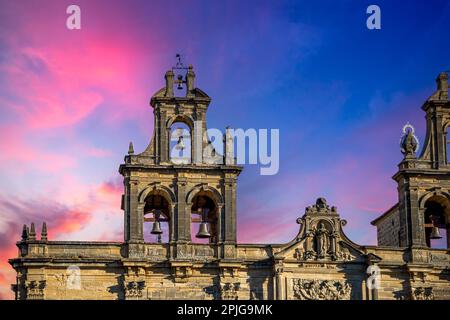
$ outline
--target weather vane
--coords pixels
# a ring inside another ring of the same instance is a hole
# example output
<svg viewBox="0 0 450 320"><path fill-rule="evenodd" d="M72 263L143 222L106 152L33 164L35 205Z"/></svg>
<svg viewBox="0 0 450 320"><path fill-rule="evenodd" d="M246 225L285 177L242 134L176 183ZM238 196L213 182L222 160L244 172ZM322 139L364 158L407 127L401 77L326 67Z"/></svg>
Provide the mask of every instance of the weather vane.
<svg viewBox="0 0 450 320"><path fill-rule="evenodd" d="M183 61L182 63L182 58L181 54L177 53L176 56L177 61L175 66L171 69L176 70L187 70L188 68L184 66Z"/></svg>
<svg viewBox="0 0 450 320"><path fill-rule="evenodd" d="M188 70L188 67L185 67L182 61L182 57L181 54L177 53L176 56L177 61L175 66L173 67L172 68L173 71L177 71L177 80L175 80L175 84L177 84L177 88L178 90L182 90L183 88L183 84L186 84L186 79L183 79L183 74L179 71L182 70Z"/></svg>

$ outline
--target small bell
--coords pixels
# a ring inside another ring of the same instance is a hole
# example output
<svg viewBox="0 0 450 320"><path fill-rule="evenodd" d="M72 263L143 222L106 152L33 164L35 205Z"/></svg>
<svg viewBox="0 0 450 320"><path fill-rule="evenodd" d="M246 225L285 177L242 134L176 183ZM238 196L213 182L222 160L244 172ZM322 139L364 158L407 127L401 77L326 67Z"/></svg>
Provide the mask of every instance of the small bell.
<svg viewBox="0 0 450 320"><path fill-rule="evenodd" d="M183 150L185 147L185 145L183 141L183 136L179 136L178 141L175 147L175 149L179 150Z"/></svg>
<svg viewBox="0 0 450 320"><path fill-rule="evenodd" d="M432 226L432 231L430 237L430 239L440 239L443 237L440 235L439 228L435 226L433 228Z"/></svg>
<svg viewBox="0 0 450 320"><path fill-rule="evenodd" d="M177 80L178 85L177 88L178 90L182 90L183 88L183 79L182 75L178 75Z"/></svg>
<svg viewBox="0 0 450 320"><path fill-rule="evenodd" d="M159 221L155 221L153 224L152 231L151 229L151 234L158 234L156 235L162 234L161 226Z"/></svg>
<svg viewBox="0 0 450 320"><path fill-rule="evenodd" d="M198 238L210 238L211 236L208 229L209 229L208 223L206 222L201 222L199 228L199 230L196 236Z"/></svg>

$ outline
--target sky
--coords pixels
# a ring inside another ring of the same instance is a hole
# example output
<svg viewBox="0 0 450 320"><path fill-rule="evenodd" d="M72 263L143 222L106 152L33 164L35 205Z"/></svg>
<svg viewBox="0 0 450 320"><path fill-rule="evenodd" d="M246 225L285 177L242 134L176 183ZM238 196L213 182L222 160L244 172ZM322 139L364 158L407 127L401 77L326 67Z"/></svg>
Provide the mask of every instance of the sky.
<svg viewBox="0 0 450 320"><path fill-rule="evenodd" d="M50 240L80 240L121 241L123 237L123 212L119 209L123 185L117 169L133 140L135 152L142 152L148 144L153 130L153 117L149 99L164 83L164 73L175 64L175 53L182 54L186 63L192 64L197 76L195 84L213 98L207 115L208 127L261 128L280 130L280 169L277 175L261 176L259 165L246 165L238 183L238 241L242 243L281 243L290 241L298 232L297 218L319 197L325 197L348 222L344 232L357 244L376 245L376 231L370 222L397 202L396 183L391 179L402 157L399 147L402 126L409 121L415 128L420 141L424 139L425 122L421 104L435 91L435 79L439 72L450 69L450 1L264 1L105 1L101 0L25 1L0 0L0 298L13 298L9 285L15 282L15 273L6 260L17 255L15 242L19 240L23 224L35 223L39 233L42 222L46 221ZM371 3L381 7L381 30L368 30L366 9ZM81 30L68 30L66 7L76 3L81 9Z"/></svg>

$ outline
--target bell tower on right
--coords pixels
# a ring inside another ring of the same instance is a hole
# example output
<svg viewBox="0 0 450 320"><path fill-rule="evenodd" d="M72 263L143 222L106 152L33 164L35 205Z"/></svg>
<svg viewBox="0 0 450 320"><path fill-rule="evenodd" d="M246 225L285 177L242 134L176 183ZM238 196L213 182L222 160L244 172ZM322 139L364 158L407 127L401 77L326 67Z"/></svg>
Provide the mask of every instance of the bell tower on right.
<svg viewBox="0 0 450 320"><path fill-rule="evenodd" d="M409 123L403 127L403 136L400 143L404 159L398 164L399 171L392 177L398 183L398 203L371 223L377 227L378 244L384 246L409 247L445 247L450 248L450 162L447 132L450 125L450 104L448 98L448 76L447 72L441 72L436 79L437 89L425 102L422 107L426 114L426 136L420 155L415 156L419 149L419 142L414 133L414 128Z"/></svg>

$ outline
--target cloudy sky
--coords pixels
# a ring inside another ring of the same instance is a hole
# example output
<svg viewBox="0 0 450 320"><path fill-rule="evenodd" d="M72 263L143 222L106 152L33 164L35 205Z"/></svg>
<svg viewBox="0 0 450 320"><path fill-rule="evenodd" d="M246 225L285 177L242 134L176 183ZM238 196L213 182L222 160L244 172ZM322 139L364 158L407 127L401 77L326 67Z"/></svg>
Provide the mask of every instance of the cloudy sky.
<svg viewBox="0 0 450 320"><path fill-rule="evenodd" d="M450 28L450 3L446 1L393 1L118 1L14 1L0 0L0 298L11 298L10 284L14 282L15 273L6 261L17 254L16 244L23 224L47 222L50 240L123 240L123 214L120 209L122 183L118 168L131 140L137 153L147 146L153 130L153 118L148 98L164 84L163 73L175 63L175 53L181 53L195 68L198 86L213 98L207 118L209 127L275 128L280 130L280 170L276 176L260 176L258 166L248 164L240 177L238 191L238 238L240 242L277 243L290 241L299 230L295 221L320 195L337 207L342 217L349 221L345 229L350 238L359 244L376 244L376 232L369 222L397 202L396 186L391 178L401 157L398 144L402 126L408 121L416 127L421 142L424 136L424 115L419 106L435 89L435 78L439 72L450 69L448 32ZM373 2L381 7L381 30L368 30L366 8ZM66 9L72 3L81 7L81 30L68 30Z"/></svg>

